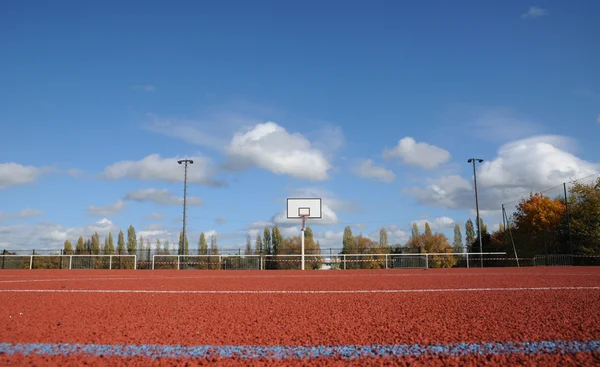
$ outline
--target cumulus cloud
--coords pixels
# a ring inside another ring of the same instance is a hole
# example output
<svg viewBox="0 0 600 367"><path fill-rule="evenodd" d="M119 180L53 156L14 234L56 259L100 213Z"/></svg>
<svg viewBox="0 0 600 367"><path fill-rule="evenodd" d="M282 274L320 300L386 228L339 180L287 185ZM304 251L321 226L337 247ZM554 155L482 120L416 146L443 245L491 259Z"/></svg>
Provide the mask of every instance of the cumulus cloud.
<svg viewBox="0 0 600 367"><path fill-rule="evenodd" d="M399 140L398 144L393 148L384 150L383 157L387 159L394 158L401 158L405 164L420 167L424 169L433 169L443 163L447 162L450 158L450 153L442 148L422 142L417 142L411 137L406 137Z"/></svg>
<svg viewBox="0 0 600 367"><path fill-rule="evenodd" d="M120 161L106 167L100 175L102 178L110 180L129 179L147 181L182 182L184 170L183 166L176 162L184 157L162 158L157 154L151 154L137 161ZM185 157L185 159L193 159L193 164L188 166L188 183L202 184L207 186L220 187L225 186L224 182L216 180L212 178L214 172L211 166L211 159L201 156Z"/></svg>
<svg viewBox="0 0 600 367"><path fill-rule="evenodd" d="M390 183L394 181L396 177L394 173L390 170L386 169L383 167L375 166L373 161L370 159L366 159L359 162L353 167L352 172L358 176L364 178L372 179L380 181L386 183Z"/></svg>
<svg viewBox="0 0 600 367"><path fill-rule="evenodd" d="M0 212L0 221L4 220L13 219L19 219L35 217L40 216L44 216L45 214L43 211L35 209L27 208L29 209L24 209L16 213L8 213Z"/></svg>
<svg viewBox="0 0 600 367"><path fill-rule="evenodd" d="M540 8L535 6L531 6L528 10L527 12L522 14L521 17L525 19L530 18L536 18L548 15L548 10Z"/></svg>
<svg viewBox="0 0 600 367"><path fill-rule="evenodd" d="M448 229L453 228L455 223L454 220L446 216L442 216L444 217L439 217L432 220L423 219L414 221L410 224L417 224L417 227L421 230L425 230L425 223L429 223L432 230Z"/></svg>
<svg viewBox="0 0 600 367"><path fill-rule="evenodd" d="M17 225L0 227L0 231L5 247L12 250L29 249L33 247L37 250L56 250L61 249L65 240L70 240L74 246L79 236L88 239L96 232L102 237L107 236L110 231L115 237L120 228L107 218L103 218L97 221L81 227L66 227L59 224L48 222L41 222L31 225Z"/></svg>
<svg viewBox="0 0 600 367"><path fill-rule="evenodd" d="M574 146L570 139L560 136L537 136L511 142L500 147L497 157L480 165L477 173L480 204L480 210L498 210L502 203L514 201L526 196L531 192L538 192L577 178L586 177L600 172L600 165L579 158L568 151ZM471 176L468 180L456 175L441 177L432 181L425 187L410 188L404 191L417 198L420 203L436 206L457 209L466 209L474 207L474 194Z"/></svg>
<svg viewBox="0 0 600 367"><path fill-rule="evenodd" d="M165 215L164 215L160 213L150 213L145 216L144 215L144 219L150 220L161 221L165 219Z"/></svg>
<svg viewBox="0 0 600 367"><path fill-rule="evenodd" d="M125 200L130 200L138 202L151 202L157 205L183 205L183 197L178 197L174 195L166 189L159 189L147 188L129 192L125 196ZM186 200L186 205L191 206L199 206L204 205L201 198L188 196Z"/></svg>
<svg viewBox="0 0 600 367"><path fill-rule="evenodd" d="M25 166L12 162L0 164L0 189L10 186L19 185L30 183L35 181L39 177L42 172L43 171L39 168L31 166Z"/></svg>
<svg viewBox="0 0 600 367"><path fill-rule="evenodd" d="M98 216L102 217L111 216L115 215L121 212L124 208L126 203L123 200L119 200L114 203L108 204L104 206L98 206L90 205L87 210L87 214L90 216Z"/></svg>
<svg viewBox="0 0 600 367"><path fill-rule="evenodd" d="M329 178L328 172L332 166L323 153L312 146L310 142L302 135L298 133L291 134L282 127L272 122L258 124L246 132L239 132L234 135L226 150L230 160L229 166L240 169L255 166L279 175L288 175L296 178L317 181L325 180Z"/></svg>

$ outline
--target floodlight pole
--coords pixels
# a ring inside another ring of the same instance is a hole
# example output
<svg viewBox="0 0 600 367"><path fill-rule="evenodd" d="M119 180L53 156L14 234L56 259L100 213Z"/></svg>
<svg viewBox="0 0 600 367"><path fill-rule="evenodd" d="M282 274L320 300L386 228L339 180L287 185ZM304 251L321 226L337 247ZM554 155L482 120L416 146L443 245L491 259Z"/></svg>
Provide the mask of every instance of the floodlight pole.
<svg viewBox="0 0 600 367"><path fill-rule="evenodd" d="M474 182L475 194L476 204L477 226L481 256L480 258L481 262L481 267L483 267L483 255L482 240L481 225L479 212L478 195L477 181L476 170L476 162L482 163L484 159L472 158L467 161L473 164Z"/></svg>
<svg viewBox="0 0 600 367"><path fill-rule="evenodd" d="M180 164L184 163L185 168L184 169L184 190L183 213L183 224L182 243L180 244L179 255L184 255L185 242L186 238L186 210L187 188L187 173L188 163L193 165L193 160L185 159L176 161Z"/></svg>
<svg viewBox="0 0 600 367"><path fill-rule="evenodd" d="M302 215L301 217L302 221L301 240L301 270L305 270L305 237L304 239L305 229L306 215Z"/></svg>

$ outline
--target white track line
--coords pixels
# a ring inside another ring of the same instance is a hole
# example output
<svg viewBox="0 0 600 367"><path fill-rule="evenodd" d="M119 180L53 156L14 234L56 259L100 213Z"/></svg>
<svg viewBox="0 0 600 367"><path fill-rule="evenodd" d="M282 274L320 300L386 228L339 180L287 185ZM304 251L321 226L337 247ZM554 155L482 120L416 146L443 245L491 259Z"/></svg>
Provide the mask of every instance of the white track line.
<svg viewBox="0 0 600 367"><path fill-rule="evenodd" d="M109 293L152 294L362 294L366 293L370 294L379 293L415 293L468 292L490 292L539 291L581 290L600 290L600 286L596 287L531 287L509 288L459 288L437 289L397 289L365 290L135 290L114 290L92 289L70 290L62 289L58 290L48 289L0 289L0 293Z"/></svg>
<svg viewBox="0 0 600 367"><path fill-rule="evenodd" d="M562 273L529 273L525 274L521 273L488 273L466 274L415 274L411 273L405 274L358 274L314 275L245 275L241 276L237 275L210 275L188 276L161 276L139 277L113 277L81 278L62 278L38 279L0 280L0 283L52 282L61 281L92 281L99 280L103 281L110 280L167 280L171 279L175 280L180 279L236 279L259 278L308 278L331 279L342 278L365 277L421 277L425 276L446 277L459 276L457 277L474 276L480 277L483 276L539 276L543 277L554 276L564 277L575 276L600 276L600 273L560 274Z"/></svg>

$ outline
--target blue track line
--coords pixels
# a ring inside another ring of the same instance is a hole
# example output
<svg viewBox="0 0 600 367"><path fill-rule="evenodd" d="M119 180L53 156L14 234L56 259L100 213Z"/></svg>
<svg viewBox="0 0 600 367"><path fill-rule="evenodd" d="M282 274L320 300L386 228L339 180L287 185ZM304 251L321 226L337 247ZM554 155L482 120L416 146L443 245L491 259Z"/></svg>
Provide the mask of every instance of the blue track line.
<svg viewBox="0 0 600 367"><path fill-rule="evenodd" d="M77 356L132 357L141 357L154 359L165 358L189 358L194 359L211 357L249 359L293 359L332 358L351 359L381 357L414 357L430 355L456 356L500 354L505 355L509 354L572 353L600 353L600 340L587 340L583 341L559 341L468 343L425 345L414 344L386 345L307 346L224 346L208 345L192 346L147 344L141 345L81 344L0 343L0 354L12 355Z"/></svg>

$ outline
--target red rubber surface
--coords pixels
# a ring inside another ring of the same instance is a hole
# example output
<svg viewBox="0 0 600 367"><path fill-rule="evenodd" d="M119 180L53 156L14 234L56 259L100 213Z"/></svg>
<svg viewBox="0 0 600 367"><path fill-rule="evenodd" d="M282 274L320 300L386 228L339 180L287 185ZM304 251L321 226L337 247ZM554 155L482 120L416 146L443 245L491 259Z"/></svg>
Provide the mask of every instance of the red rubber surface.
<svg viewBox="0 0 600 367"><path fill-rule="evenodd" d="M78 289L123 290L322 290L434 289L561 287L600 287L600 269L595 267L564 268L448 269L365 271L124 271L38 270L0 271L0 342L132 344L233 345L315 345L444 343L561 340L600 340L600 290L496 290L492 291L399 293L238 294L77 293L8 293L1 290L19 289L74 290ZM369 359L368 364L401 365L410 362L429 365L529 364L534 365L591 365L600 363L599 355L591 354L572 355L483 356L386 359ZM137 362L141 365L173 365L173 360L152 361L144 359L23 356L0 356L0 364L80 365L83 360L100 365L116 365ZM220 360L216 365L240 365L240 361ZM339 365L364 365L366 361L345 361ZM246 365L268 365L269 361L252 360ZM308 365L306 361L286 361L285 365ZM192 363L201 364L211 361L201 360ZM334 365L333 360L327 360L326 365ZM179 361L183 365L191 361Z"/></svg>

